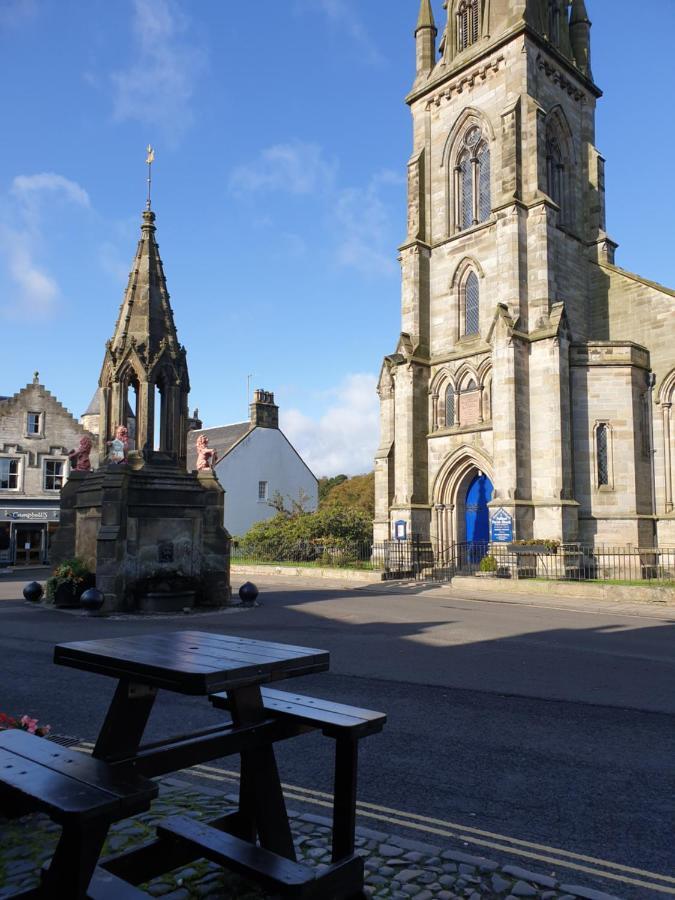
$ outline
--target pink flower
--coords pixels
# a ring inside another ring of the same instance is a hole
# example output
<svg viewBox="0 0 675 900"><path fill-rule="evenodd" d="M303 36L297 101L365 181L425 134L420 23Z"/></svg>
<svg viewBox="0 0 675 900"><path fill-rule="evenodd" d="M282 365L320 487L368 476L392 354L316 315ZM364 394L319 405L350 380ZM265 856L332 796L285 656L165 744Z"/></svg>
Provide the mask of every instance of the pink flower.
<svg viewBox="0 0 675 900"><path fill-rule="evenodd" d="M23 728L30 733L32 734L36 733L38 720L37 719L33 719L26 715L21 718L20 722Z"/></svg>

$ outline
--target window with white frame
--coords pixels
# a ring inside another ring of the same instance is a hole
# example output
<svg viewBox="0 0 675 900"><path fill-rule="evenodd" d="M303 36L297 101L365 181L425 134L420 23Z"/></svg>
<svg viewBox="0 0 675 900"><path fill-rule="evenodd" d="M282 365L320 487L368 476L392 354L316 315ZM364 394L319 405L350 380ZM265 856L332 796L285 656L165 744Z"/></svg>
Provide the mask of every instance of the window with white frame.
<svg viewBox="0 0 675 900"><path fill-rule="evenodd" d="M258 486L258 501L266 501L268 498L269 486L267 481L259 481Z"/></svg>
<svg viewBox="0 0 675 900"><path fill-rule="evenodd" d="M29 411L27 414L27 435L40 435L42 432L42 414L39 412Z"/></svg>
<svg viewBox="0 0 675 900"><path fill-rule="evenodd" d="M64 477L64 462L60 460L44 460L43 481L44 490L49 491L57 491L62 488Z"/></svg>
<svg viewBox="0 0 675 900"><path fill-rule="evenodd" d="M0 458L0 490L18 490L19 484L19 460L10 458Z"/></svg>
<svg viewBox="0 0 675 900"><path fill-rule="evenodd" d="M461 231L488 220L491 213L491 185L490 152L488 144L479 126L474 125L467 130L458 152L455 170L455 193L456 197L455 212L457 229Z"/></svg>

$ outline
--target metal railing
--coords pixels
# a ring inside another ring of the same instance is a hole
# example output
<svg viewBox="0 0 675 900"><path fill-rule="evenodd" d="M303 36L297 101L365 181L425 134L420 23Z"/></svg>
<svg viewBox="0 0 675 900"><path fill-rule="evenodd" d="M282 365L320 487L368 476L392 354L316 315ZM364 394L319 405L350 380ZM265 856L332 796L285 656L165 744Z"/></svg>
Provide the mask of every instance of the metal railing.
<svg viewBox="0 0 675 900"><path fill-rule="evenodd" d="M515 544L502 544L474 542L454 545L437 554L437 567L451 575L470 575L557 580L620 582L650 582L675 583L675 547L644 548L578 544L565 544L558 546Z"/></svg>
<svg viewBox="0 0 675 900"><path fill-rule="evenodd" d="M231 558L234 564L259 564L361 569L382 572L385 579L449 580L456 575L476 575L506 578L531 578L565 581L644 582L675 583L675 547L645 548L576 544L501 544L485 542L458 543L445 548L434 548L429 541L415 537L404 541L373 542L369 541L277 541L253 543L245 541L232 541Z"/></svg>

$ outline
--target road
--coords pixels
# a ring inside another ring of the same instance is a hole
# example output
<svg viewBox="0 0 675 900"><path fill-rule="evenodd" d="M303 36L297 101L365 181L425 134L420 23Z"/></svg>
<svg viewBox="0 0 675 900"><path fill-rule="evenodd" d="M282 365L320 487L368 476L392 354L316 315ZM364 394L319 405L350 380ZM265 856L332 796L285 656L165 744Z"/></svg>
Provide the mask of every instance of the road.
<svg viewBox="0 0 675 900"><path fill-rule="evenodd" d="M52 648L56 642L189 627L317 647L331 651L331 672L293 681L293 689L388 712L385 732L362 743L360 796L362 824L439 844L451 840L473 851L538 870L562 872L569 882L594 884L623 897L675 895L675 774L675 609L650 606L613 608L611 604L487 600L460 598L448 587L433 589L359 588L270 578L261 584L261 607L252 610L158 619L97 619L33 607L12 598L0 601L1 710L33 714L60 733L94 740L114 686L107 678L52 666ZM326 814L321 793L330 791L330 747L314 734L279 747L280 768L294 802ZM216 713L195 698L163 695L150 721L153 734L174 733L213 722ZM21 581L2 576L0 597L16 598ZM235 779L232 760L221 765ZM219 778L210 766L200 777Z"/></svg>

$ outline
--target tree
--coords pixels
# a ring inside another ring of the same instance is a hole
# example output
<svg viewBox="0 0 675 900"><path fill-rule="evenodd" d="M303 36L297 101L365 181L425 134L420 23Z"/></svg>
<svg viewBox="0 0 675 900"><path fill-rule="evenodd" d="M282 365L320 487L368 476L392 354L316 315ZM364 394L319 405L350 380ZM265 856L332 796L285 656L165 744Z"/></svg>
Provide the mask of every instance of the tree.
<svg viewBox="0 0 675 900"><path fill-rule="evenodd" d="M343 479L334 485L326 494L324 498L320 503L320 509L339 506L349 509L357 510L364 513L372 520L374 516L374 506L375 502L374 489L374 471L366 474Z"/></svg>

